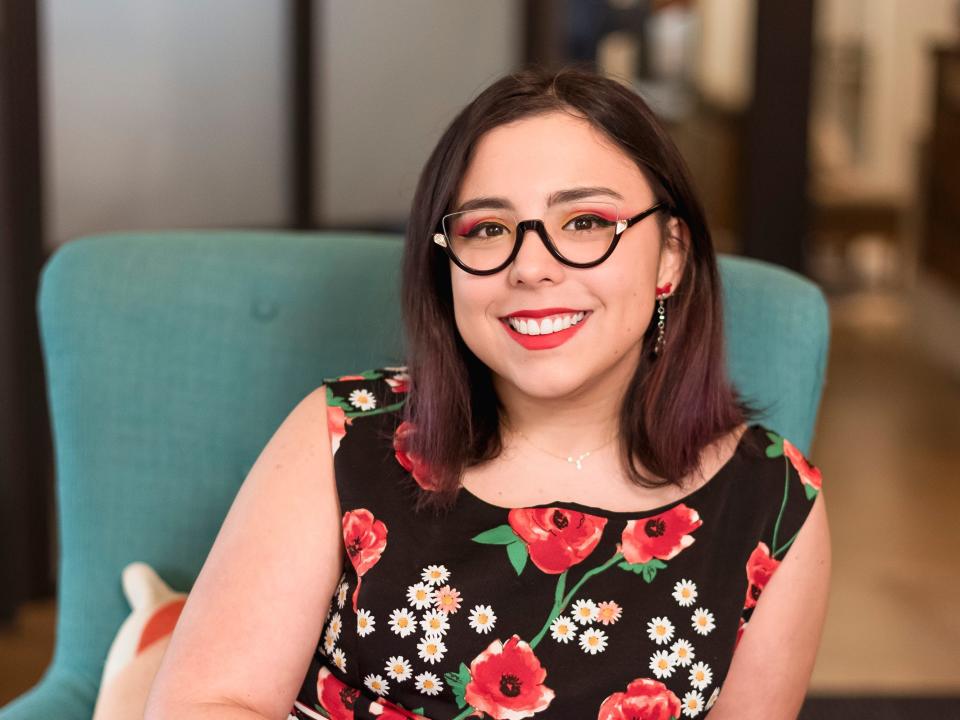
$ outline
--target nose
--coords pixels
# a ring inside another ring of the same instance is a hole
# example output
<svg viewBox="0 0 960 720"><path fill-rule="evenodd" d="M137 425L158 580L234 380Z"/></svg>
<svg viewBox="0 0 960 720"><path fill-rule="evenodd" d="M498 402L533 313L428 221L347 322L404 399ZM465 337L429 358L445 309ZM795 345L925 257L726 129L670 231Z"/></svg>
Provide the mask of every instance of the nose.
<svg viewBox="0 0 960 720"><path fill-rule="evenodd" d="M563 278L565 271L564 267L549 251L545 243L535 228L529 228L524 231L519 250L509 268L509 277L512 284L523 283L521 284L535 285L543 281L558 282Z"/></svg>

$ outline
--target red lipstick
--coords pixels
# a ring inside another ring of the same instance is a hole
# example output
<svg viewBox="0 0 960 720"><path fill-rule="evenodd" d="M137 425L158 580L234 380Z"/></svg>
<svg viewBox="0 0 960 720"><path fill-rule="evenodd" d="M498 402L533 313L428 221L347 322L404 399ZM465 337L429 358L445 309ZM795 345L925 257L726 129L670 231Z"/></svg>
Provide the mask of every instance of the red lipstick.
<svg viewBox="0 0 960 720"><path fill-rule="evenodd" d="M547 308L535 310L519 310L503 317L528 317L537 318L546 317L552 315L572 315L582 311L581 310L566 308Z"/></svg>
<svg viewBox="0 0 960 720"><path fill-rule="evenodd" d="M517 316L534 318L560 314L573 314L580 312L567 309L549 309L545 311L520 311L507 316L501 321L509 336L519 344L529 350L544 350L560 346L572 338L588 320L593 312L585 311L584 317L577 324L563 330L544 335L526 335L518 332L512 328L506 318Z"/></svg>

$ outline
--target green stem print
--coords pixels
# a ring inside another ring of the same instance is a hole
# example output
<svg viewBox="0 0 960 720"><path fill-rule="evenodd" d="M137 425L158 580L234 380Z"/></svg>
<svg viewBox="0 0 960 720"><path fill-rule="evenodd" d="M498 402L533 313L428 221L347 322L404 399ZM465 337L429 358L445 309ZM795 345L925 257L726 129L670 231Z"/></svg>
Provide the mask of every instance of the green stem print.
<svg viewBox="0 0 960 720"><path fill-rule="evenodd" d="M531 648L535 648L543 638L550 626L569 604L582 585L590 578L608 569L623 558L623 554L617 551L609 560L587 572L583 576L565 596L563 592L568 570L562 573L558 581L553 608L552 608L544 625L534 638L529 643Z"/></svg>
<svg viewBox="0 0 960 720"><path fill-rule="evenodd" d="M784 450L784 440L782 436L772 432L766 432L772 443L765 450L767 456L772 458L782 456L784 461L784 472L785 472L783 497L778 515L774 527L770 547L771 557L776 558L786 552L795 540L799 531L792 536L783 546L777 548L777 541L784 512L788 503L790 479L790 461ZM810 493L807 498L810 499Z"/></svg>
<svg viewBox="0 0 960 720"><path fill-rule="evenodd" d="M799 533L799 529L784 545L779 548L772 550L772 557L776 558L786 552L793 543Z"/></svg>
<svg viewBox="0 0 960 720"><path fill-rule="evenodd" d="M789 489L789 462L785 455L784 457L785 469L784 492L782 502L774 528L771 546L771 552L773 552L776 546L779 529L783 514L787 504Z"/></svg>

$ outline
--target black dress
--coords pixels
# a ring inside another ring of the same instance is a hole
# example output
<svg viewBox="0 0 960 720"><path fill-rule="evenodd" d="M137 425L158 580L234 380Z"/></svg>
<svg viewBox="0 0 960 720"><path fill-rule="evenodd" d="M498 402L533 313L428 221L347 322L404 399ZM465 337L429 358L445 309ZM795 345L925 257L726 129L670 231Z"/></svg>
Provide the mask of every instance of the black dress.
<svg viewBox="0 0 960 720"><path fill-rule="evenodd" d="M337 490L343 515L344 574L334 594L314 658L289 718L494 718L498 720L576 718L665 720L706 715L720 691L736 646L765 585L789 549L812 506L821 484L820 474L787 439L757 423L744 432L734 455L707 483L678 500L649 511L617 512L570 502L554 502L516 509L491 505L462 488L453 511L445 515L412 512L414 496L429 484L428 468L403 451L401 409L408 387L403 367L372 370L326 381Z"/></svg>

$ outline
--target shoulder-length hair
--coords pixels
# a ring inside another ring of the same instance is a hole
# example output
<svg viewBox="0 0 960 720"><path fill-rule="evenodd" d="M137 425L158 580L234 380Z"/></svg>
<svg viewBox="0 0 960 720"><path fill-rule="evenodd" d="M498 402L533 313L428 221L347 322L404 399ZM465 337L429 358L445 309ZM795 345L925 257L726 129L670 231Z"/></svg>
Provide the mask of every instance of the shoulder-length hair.
<svg viewBox="0 0 960 720"><path fill-rule="evenodd" d="M678 290L665 301L667 311L664 344L659 356L652 355L658 327L652 319L642 341L642 357L629 385L619 415L622 461L632 481L641 487L682 486L682 479L698 468L702 449L760 412L743 400L727 379L720 280L711 236L688 169L674 143L643 99L617 81L575 66L552 73L533 67L505 76L486 88L455 117L437 143L420 175L407 227L402 268L402 306L410 389L402 414L408 431L403 433L404 451L430 471L431 492L420 492L416 508L449 509L455 501L464 469L497 457L502 449L500 406L489 370L464 343L455 325L449 259L430 239L454 201L478 140L489 130L519 119L555 111L571 112L589 121L637 163L658 200L667 202L671 210L657 214L662 243L666 241L668 216L675 216L689 228L690 244ZM643 475L637 461L647 470L664 481Z"/></svg>

